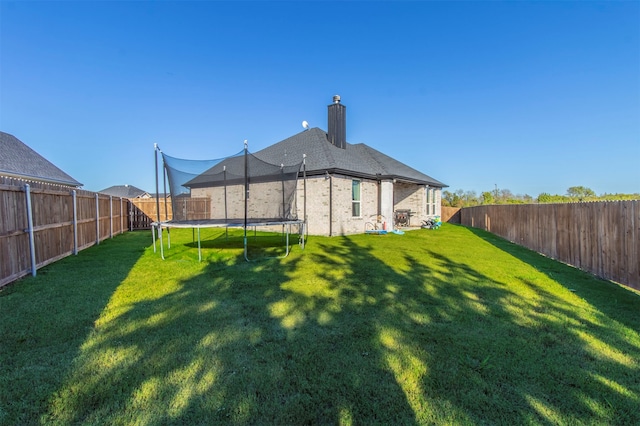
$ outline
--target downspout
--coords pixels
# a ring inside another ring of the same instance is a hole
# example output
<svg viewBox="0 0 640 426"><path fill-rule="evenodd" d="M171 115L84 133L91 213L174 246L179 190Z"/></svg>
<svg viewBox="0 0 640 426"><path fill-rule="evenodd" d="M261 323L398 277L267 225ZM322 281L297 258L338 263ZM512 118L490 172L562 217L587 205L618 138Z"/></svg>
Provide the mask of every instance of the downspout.
<svg viewBox="0 0 640 426"><path fill-rule="evenodd" d="M226 169L226 165L224 165L223 168L224 190L224 204L225 220L225 224L228 224L228 219L227 198L227 188ZM225 238L229 239L228 238L228 226L225 226ZM211 216L213 215L212 213Z"/></svg>
<svg viewBox="0 0 640 426"><path fill-rule="evenodd" d="M304 223L303 228L304 226L303 233L303 249L304 247L304 239L306 239L308 235L308 229L307 206L307 187L306 164L306 154L303 154L303 181L304 187L303 196L304 200L303 209L303 217Z"/></svg>
<svg viewBox="0 0 640 426"><path fill-rule="evenodd" d="M329 199L330 197L329 204L329 237L333 236L332 227L333 218L332 217L332 203L333 199L332 192L332 175L328 174L328 171L327 173L329 177Z"/></svg>
<svg viewBox="0 0 640 426"><path fill-rule="evenodd" d="M247 139L244 142L244 189L245 193L244 214L244 236L243 240L244 246L244 256L246 261L249 261L247 254L247 223L248 207L249 189L248 166L248 148Z"/></svg>
<svg viewBox="0 0 640 426"><path fill-rule="evenodd" d="M382 192L381 177L380 173L376 173L377 183L378 200L377 207L377 216L380 217L382 216L382 199L381 201L382 196Z"/></svg>
<svg viewBox="0 0 640 426"><path fill-rule="evenodd" d="M228 219L227 198L227 188L226 169L226 165L224 165L223 168L224 191L224 205L225 219L225 223L228 223Z"/></svg>

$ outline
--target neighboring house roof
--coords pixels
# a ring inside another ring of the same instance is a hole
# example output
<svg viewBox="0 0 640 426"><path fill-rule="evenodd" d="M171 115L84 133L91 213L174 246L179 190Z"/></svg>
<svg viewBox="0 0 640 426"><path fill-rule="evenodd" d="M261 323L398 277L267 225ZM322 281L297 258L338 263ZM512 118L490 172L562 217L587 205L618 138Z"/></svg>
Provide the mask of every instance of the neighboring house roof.
<svg viewBox="0 0 640 426"><path fill-rule="evenodd" d="M342 173L349 176L378 179L394 179L437 187L447 187L447 185L392 158L364 144L347 144L345 149L337 147L330 143L325 132L318 128L311 128L255 153L255 156L269 163L291 165L301 161L303 154L306 154L306 171L308 175L330 173Z"/></svg>
<svg viewBox="0 0 640 426"><path fill-rule="evenodd" d="M97 192L117 197L132 199L139 198L149 198L150 194L147 192L132 185L115 185Z"/></svg>
<svg viewBox="0 0 640 426"><path fill-rule="evenodd" d="M0 175L22 179L74 187L80 187L82 184L54 165L14 136L4 132L0 132Z"/></svg>

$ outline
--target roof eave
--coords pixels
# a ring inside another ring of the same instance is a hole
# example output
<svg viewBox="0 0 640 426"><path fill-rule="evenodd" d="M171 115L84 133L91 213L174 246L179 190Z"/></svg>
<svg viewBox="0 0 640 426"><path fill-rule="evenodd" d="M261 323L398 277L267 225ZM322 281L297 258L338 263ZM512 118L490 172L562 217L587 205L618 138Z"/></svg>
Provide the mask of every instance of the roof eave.
<svg viewBox="0 0 640 426"><path fill-rule="evenodd" d="M84 185L80 182L74 181L68 181L42 177L12 172L10 171L0 170L0 175L12 178L15 178L29 181L40 182L58 185L78 188Z"/></svg>
<svg viewBox="0 0 640 426"><path fill-rule="evenodd" d="M449 186L438 182L436 182L409 178L404 176L394 175L385 175L377 174L373 175L367 173L357 172L343 169L333 168L331 169L309 171L305 172L307 176L318 176L327 174L339 174L359 178L375 180L393 180L400 182L412 184L425 185L432 187L444 188Z"/></svg>

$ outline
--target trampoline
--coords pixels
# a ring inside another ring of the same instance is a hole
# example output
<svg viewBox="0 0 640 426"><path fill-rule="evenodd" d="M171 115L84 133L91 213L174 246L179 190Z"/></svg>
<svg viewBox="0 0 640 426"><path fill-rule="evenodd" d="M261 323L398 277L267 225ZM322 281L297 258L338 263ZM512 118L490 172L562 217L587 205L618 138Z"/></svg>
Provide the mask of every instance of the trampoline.
<svg viewBox="0 0 640 426"><path fill-rule="evenodd" d="M288 256L290 249L289 239L292 229L297 228L300 247L304 249L306 233L306 221L298 218L297 197L299 176L302 176L306 194L306 159L287 159L286 154L279 165L269 163L250 153L246 140L243 151L231 156L213 160L189 160L172 157L161 151L157 144L154 145L156 170L156 193L159 194L159 176L158 157L162 155L165 212L170 197L173 217L170 221L165 213L165 221L160 220L160 197L156 198L157 220L152 223L153 245L156 252L156 235L159 242L161 256L164 261L163 229L167 234L167 248L171 247L170 228L192 228L197 235L198 259L202 262L202 252L200 234L201 228L243 228L244 259L248 261L259 259L249 259L247 230L253 228L255 233L258 227L273 228L280 225L286 237L286 251L280 258ZM306 195L303 213L306 219ZM165 190L168 182L169 193Z"/></svg>

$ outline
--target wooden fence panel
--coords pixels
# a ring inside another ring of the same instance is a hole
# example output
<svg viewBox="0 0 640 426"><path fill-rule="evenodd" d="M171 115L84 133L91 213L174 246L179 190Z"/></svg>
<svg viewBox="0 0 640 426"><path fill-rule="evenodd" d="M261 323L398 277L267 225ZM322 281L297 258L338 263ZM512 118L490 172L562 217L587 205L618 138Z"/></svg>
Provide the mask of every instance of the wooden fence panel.
<svg viewBox="0 0 640 426"><path fill-rule="evenodd" d="M111 223L109 213L110 215L110 197L106 195L99 194L98 197L99 212L98 213L99 235L98 242L111 237Z"/></svg>
<svg viewBox="0 0 640 426"><path fill-rule="evenodd" d="M29 249L29 243L28 236L23 230L27 228L26 201L25 193L20 188L4 185L0 185L0 286L12 281L24 275L24 271L29 269L30 265L29 261L29 257L24 255Z"/></svg>
<svg viewBox="0 0 640 426"><path fill-rule="evenodd" d="M77 210L78 246L79 250L86 248L95 244L97 240L96 213L96 207L95 194L82 192L77 194Z"/></svg>
<svg viewBox="0 0 640 426"><path fill-rule="evenodd" d="M173 205L180 209L184 216L192 220L207 219L211 219L211 202L210 198L202 198L180 197L174 200L161 198L158 202L155 198L139 199L135 199L131 200L137 208L153 221L157 221L157 209L160 208L160 219L164 221L173 219Z"/></svg>
<svg viewBox="0 0 640 426"><path fill-rule="evenodd" d="M37 266L43 266L69 254L73 252L73 205L69 202L70 196L69 191L64 192L38 189L32 189L31 194L32 218L33 222L35 246L39 248L35 251Z"/></svg>
<svg viewBox="0 0 640 426"><path fill-rule="evenodd" d="M441 218L442 222L460 224L460 207L455 207L441 206Z"/></svg>
<svg viewBox="0 0 640 426"><path fill-rule="evenodd" d="M138 210L150 218L152 222L158 220L157 208L159 207L160 211L160 221L173 220L171 199L166 200L162 198L158 200L155 198L148 198L144 199L139 198L131 200Z"/></svg>
<svg viewBox="0 0 640 426"><path fill-rule="evenodd" d="M625 201L558 204L504 205L480 206L461 209L461 221L462 225L484 229L515 243L522 245L550 257L572 265L606 279L612 280L636 289L640 290L640 200Z"/></svg>
<svg viewBox="0 0 640 426"><path fill-rule="evenodd" d="M74 201L73 190L67 187L34 183L29 182L36 269L74 253L76 239L78 250L91 246L118 233L126 232L129 227L128 217L129 204L127 200L76 189L76 218L77 234L74 235ZM27 210L27 195L25 181L0 178L0 287L33 272L28 229Z"/></svg>

